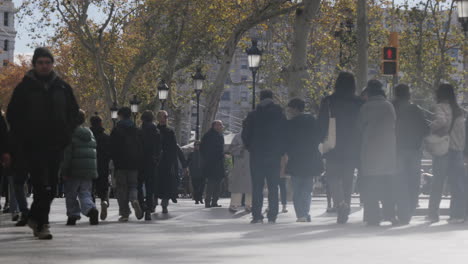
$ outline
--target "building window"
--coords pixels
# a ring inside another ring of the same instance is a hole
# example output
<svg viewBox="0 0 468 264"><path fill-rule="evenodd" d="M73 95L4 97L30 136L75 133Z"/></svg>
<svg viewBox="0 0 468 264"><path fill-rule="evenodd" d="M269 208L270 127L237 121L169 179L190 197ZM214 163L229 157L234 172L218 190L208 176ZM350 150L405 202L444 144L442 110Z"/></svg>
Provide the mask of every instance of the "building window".
<svg viewBox="0 0 468 264"><path fill-rule="evenodd" d="M7 27L9 26L9 14L8 12L4 12L4 26L8 26Z"/></svg>
<svg viewBox="0 0 468 264"><path fill-rule="evenodd" d="M4 40L4 51L8 51L9 49L9 40Z"/></svg>
<svg viewBox="0 0 468 264"><path fill-rule="evenodd" d="M221 100L225 101L229 101L230 99L230 93L231 92L227 91L225 92L224 92L221 98Z"/></svg>
<svg viewBox="0 0 468 264"><path fill-rule="evenodd" d="M241 64L241 69L248 69L248 65L244 64L242 66Z"/></svg>
<svg viewBox="0 0 468 264"><path fill-rule="evenodd" d="M244 75L241 76L241 81L247 81L248 77Z"/></svg>

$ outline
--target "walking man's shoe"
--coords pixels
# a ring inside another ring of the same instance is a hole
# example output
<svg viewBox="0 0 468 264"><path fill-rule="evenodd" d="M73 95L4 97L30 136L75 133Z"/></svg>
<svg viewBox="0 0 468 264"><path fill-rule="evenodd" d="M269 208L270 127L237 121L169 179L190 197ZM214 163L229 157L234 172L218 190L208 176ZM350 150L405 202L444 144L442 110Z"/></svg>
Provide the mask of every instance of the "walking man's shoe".
<svg viewBox="0 0 468 264"><path fill-rule="evenodd" d="M77 217L72 216L68 217L66 225L68 226L72 226L76 225L77 220L79 220L79 218Z"/></svg>
<svg viewBox="0 0 468 264"><path fill-rule="evenodd" d="M139 202L140 201L136 200L132 202L132 206L135 212L135 215L138 220L141 220L142 219L144 215L143 216L143 212L139 204Z"/></svg>
<svg viewBox="0 0 468 264"><path fill-rule="evenodd" d="M98 225L99 221L98 219L99 215L99 213L97 209L96 208L92 208L88 213L88 215L87 215L89 218L90 225Z"/></svg>
<svg viewBox="0 0 468 264"><path fill-rule="evenodd" d="M163 206L162 213L164 214L168 214L168 207L167 206Z"/></svg>
<svg viewBox="0 0 468 264"><path fill-rule="evenodd" d="M101 203L101 207L100 218L101 220L105 220L107 217L107 210L109 206L108 202L106 201L102 201Z"/></svg>
<svg viewBox="0 0 468 264"><path fill-rule="evenodd" d="M43 226L38 228L37 231L37 235L38 239L43 240L51 240L53 237L50 231L50 229L49 225L43 225Z"/></svg>
<svg viewBox="0 0 468 264"><path fill-rule="evenodd" d="M263 219L254 219L249 223L254 224L263 224Z"/></svg>
<svg viewBox="0 0 468 264"><path fill-rule="evenodd" d="M28 227L30 227L32 229L34 237L35 235L35 237L39 236L37 234L38 231L37 230L37 223L36 221L32 219L28 219L27 223Z"/></svg>

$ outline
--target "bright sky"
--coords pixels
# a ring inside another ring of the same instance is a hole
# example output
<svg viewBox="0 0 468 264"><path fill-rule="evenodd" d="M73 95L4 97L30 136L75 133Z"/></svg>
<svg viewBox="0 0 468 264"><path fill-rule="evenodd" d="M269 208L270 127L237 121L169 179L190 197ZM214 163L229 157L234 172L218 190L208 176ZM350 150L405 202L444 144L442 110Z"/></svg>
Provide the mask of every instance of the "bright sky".
<svg viewBox="0 0 468 264"><path fill-rule="evenodd" d="M34 42L28 37L27 30L24 24L21 28L18 24L18 21L16 21L17 38L16 39L15 54L33 53L34 48L32 47L28 47L28 44L32 44ZM23 2L25 0L13 0L15 7L19 7ZM395 0L395 4L400 4L404 2L404 0ZM34 16L27 18L32 21L34 20ZM411 2L418 2L421 0L411 0Z"/></svg>

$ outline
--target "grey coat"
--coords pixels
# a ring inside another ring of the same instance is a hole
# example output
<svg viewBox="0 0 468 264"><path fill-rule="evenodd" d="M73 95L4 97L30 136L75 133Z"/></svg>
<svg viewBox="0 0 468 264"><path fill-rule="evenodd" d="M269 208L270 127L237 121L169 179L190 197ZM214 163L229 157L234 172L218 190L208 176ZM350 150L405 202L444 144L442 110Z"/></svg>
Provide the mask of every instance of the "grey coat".
<svg viewBox="0 0 468 264"><path fill-rule="evenodd" d="M232 193L246 193L251 194L252 190L249 161L249 153L245 147L242 141L241 134L239 133L234 137L230 146L229 151L232 155L234 159L234 165L229 175L229 191Z"/></svg>
<svg viewBox="0 0 468 264"><path fill-rule="evenodd" d="M390 176L395 174L396 170L396 139L395 130L396 116L394 108L392 104L382 96L375 96L369 98L368 102L361 107L358 122L358 127L360 131L361 139L361 145L360 156L361 160L360 175L367 176Z"/></svg>

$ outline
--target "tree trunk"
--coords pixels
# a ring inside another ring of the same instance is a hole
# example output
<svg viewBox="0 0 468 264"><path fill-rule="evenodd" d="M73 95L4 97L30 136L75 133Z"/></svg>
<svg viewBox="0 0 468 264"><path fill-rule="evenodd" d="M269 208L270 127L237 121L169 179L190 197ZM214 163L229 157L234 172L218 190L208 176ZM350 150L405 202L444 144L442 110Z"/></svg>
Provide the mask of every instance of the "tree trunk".
<svg viewBox="0 0 468 264"><path fill-rule="evenodd" d="M366 0L358 0L357 15L357 58L357 68L356 72L357 86L358 93L360 93L367 84L368 72L368 46L369 48L368 39L368 26L367 5Z"/></svg>
<svg viewBox="0 0 468 264"><path fill-rule="evenodd" d="M320 0L304 0L305 6L297 9L293 29L294 27L294 34L290 64L288 70L287 80L289 92L289 97L305 97L305 83L308 78L307 65L307 53L308 41L312 25L312 20L318 12L321 2Z"/></svg>
<svg viewBox="0 0 468 264"><path fill-rule="evenodd" d="M463 102L465 107L466 104L468 104L468 89L467 91L468 83L468 37L466 33L465 34L463 48L463 57L464 81L463 91L464 97Z"/></svg>

